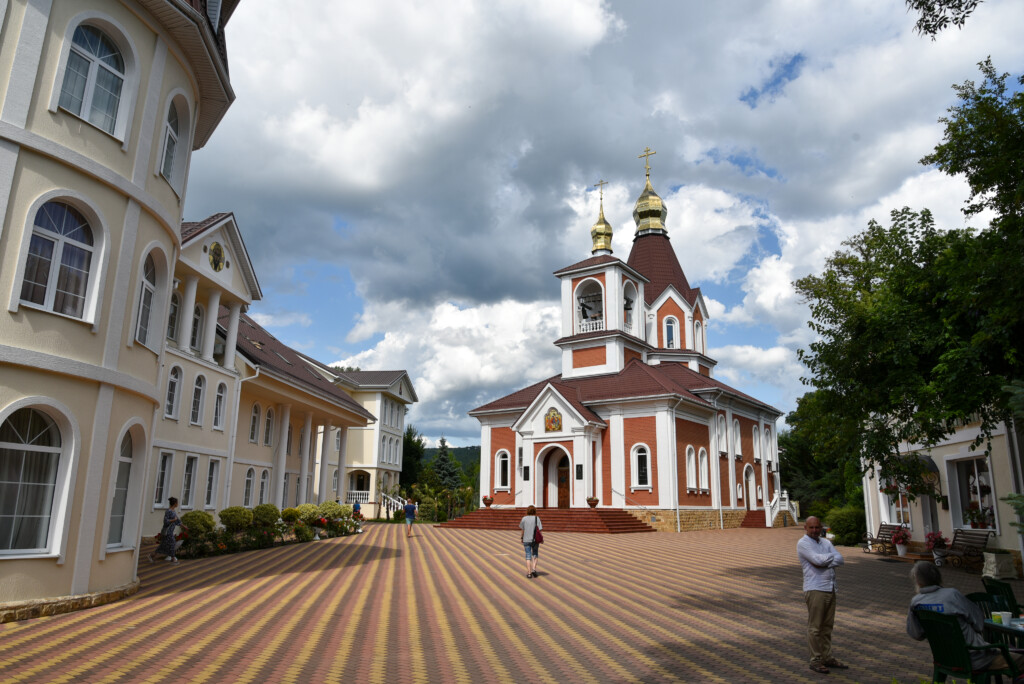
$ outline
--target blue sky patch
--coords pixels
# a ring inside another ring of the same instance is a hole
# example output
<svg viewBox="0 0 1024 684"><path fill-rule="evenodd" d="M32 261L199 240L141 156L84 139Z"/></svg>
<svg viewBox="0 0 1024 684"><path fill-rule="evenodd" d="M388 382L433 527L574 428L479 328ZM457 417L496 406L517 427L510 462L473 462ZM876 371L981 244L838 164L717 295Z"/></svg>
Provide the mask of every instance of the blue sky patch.
<svg viewBox="0 0 1024 684"><path fill-rule="evenodd" d="M762 100L767 97L768 101L772 102L783 90L786 84L798 77L806 59L802 52L789 57L773 59L768 65L773 69L771 76L758 88L751 87L738 98L752 109L756 109Z"/></svg>

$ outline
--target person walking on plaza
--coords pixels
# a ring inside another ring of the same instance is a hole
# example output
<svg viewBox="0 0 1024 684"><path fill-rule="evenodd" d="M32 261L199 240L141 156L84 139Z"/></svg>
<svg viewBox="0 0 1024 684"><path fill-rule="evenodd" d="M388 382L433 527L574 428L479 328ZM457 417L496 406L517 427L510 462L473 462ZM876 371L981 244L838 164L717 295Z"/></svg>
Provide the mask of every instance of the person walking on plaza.
<svg viewBox="0 0 1024 684"><path fill-rule="evenodd" d="M956 589L943 587L940 569L929 561L917 561L911 569L911 577L915 584L917 592L911 601L906 624L906 630L909 636L918 641L925 639L925 634L914 608L922 608L956 616L967 645L976 647L989 645L983 637L985 616L980 607ZM1008 666L1002 654L997 651L971 651L971 663L974 670L1001 669ZM1011 652L1011 656L1019 670L1024 668L1024 653Z"/></svg>
<svg viewBox="0 0 1024 684"><path fill-rule="evenodd" d="M543 528L541 521L537 515L535 506L531 505L527 508L526 514L521 520L519 524L521 531L521 539L524 548L527 572L526 578L538 578L537 567L539 551L539 544L537 532Z"/></svg>
<svg viewBox="0 0 1024 684"><path fill-rule="evenodd" d="M823 674L831 672L829 668L848 669L847 665L833 657L831 641L836 609L836 577L835 568L844 564L844 559L828 539L822 537L822 526L818 517L810 516L805 522L805 535L798 541L797 552L802 567L804 596L808 611L807 635L810 653L810 670Z"/></svg>
<svg viewBox="0 0 1024 684"><path fill-rule="evenodd" d="M177 497L170 497L168 501L169 507L165 512L160 537L160 542L155 552L149 554L148 559L151 564L155 555L166 556L166 561L177 564L176 552L183 542L175 539L175 528L180 525L185 532L188 528L183 525L177 513L178 501Z"/></svg>
<svg viewBox="0 0 1024 684"><path fill-rule="evenodd" d="M412 498L408 498L407 503L404 507L404 510L407 528L407 537L412 537L412 526L417 514L417 510Z"/></svg>

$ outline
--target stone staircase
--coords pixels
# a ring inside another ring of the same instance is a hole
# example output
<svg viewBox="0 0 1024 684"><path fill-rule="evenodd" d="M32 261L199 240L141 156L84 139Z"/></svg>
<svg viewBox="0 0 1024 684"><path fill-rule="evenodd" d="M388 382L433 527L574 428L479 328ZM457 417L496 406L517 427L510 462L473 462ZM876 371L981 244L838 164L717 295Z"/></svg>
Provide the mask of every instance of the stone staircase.
<svg viewBox="0 0 1024 684"><path fill-rule="evenodd" d="M569 532L610 534L644 532L654 532L654 529L623 510L602 508L588 509L556 509L550 508L537 510L545 532ZM482 508L456 519L441 523L440 528L458 528L504 530L518 530L520 520L527 513L525 508L506 509L490 508Z"/></svg>
<svg viewBox="0 0 1024 684"><path fill-rule="evenodd" d="M767 527L765 520L765 512L762 510L753 510L747 512L740 526L741 528L756 529L766 529Z"/></svg>

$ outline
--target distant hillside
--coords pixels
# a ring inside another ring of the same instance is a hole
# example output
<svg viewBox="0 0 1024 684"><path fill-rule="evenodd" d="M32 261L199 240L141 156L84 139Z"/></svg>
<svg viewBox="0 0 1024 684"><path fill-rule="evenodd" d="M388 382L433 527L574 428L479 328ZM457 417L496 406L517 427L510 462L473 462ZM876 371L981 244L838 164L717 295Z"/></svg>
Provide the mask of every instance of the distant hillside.
<svg viewBox="0 0 1024 684"><path fill-rule="evenodd" d="M480 456L480 445L475 446L461 447L449 447L449 452L455 460L459 462L462 467L464 472L468 472L473 465L479 464ZM438 448L426 448L424 452L423 465L432 462L438 452Z"/></svg>

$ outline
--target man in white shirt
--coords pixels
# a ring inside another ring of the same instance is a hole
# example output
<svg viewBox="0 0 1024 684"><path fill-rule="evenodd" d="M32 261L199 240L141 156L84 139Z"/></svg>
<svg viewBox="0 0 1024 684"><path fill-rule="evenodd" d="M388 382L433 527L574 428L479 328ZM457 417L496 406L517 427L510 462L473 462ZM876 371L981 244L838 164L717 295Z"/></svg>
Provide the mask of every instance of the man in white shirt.
<svg viewBox="0 0 1024 684"><path fill-rule="evenodd" d="M829 674L830 668L843 669L849 668L831 655L831 638L835 616L836 598L835 568L844 564L844 559L827 538L822 537L822 526L818 517L810 516L805 522L805 535L797 543L797 550L803 573L803 591L808 610L808 625L807 630L810 655L810 669L821 674Z"/></svg>

